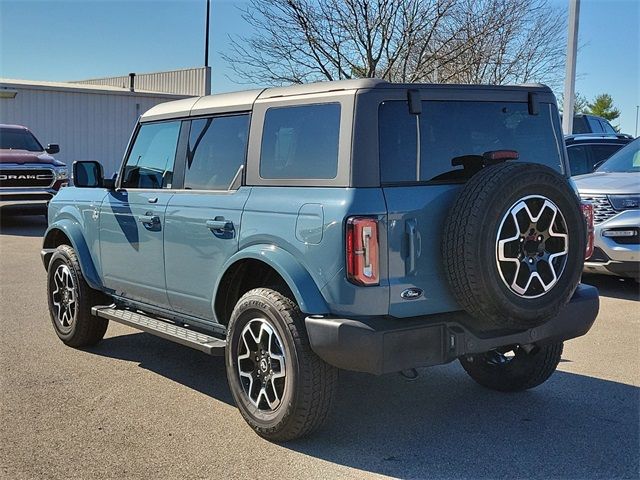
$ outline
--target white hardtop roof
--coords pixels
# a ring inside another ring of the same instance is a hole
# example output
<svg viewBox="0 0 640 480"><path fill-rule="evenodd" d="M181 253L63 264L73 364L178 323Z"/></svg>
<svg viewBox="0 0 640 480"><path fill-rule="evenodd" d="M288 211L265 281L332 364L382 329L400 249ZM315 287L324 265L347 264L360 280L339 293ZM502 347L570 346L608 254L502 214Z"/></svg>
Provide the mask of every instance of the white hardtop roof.
<svg viewBox="0 0 640 480"><path fill-rule="evenodd" d="M475 89L502 90L507 89L528 90L532 89L550 91L548 87L540 84L520 85L506 85L502 86L492 85L436 84L407 84L395 83L373 78L319 82L281 87L275 87L197 97L164 103L153 107L141 116L142 122L208 114L250 111L257 100L303 95L320 94L332 92L341 92L355 91L361 89L386 88L421 88L426 87L436 89Z"/></svg>
<svg viewBox="0 0 640 480"><path fill-rule="evenodd" d="M372 88L389 82L377 79L358 79L327 82L321 82L299 85L250 90L192 98L163 103L153 107L141 116L141 122L188 116L194 116L235 111L250 111L255 100L288 96L354 90L365 88Z"/></svg>

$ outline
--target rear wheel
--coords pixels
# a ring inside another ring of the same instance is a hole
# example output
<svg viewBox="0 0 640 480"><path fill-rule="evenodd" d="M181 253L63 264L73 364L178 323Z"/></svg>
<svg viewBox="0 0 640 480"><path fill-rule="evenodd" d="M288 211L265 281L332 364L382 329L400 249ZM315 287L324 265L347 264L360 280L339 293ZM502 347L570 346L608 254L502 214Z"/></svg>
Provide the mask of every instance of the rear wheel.
<svg viewBox="0 0 640 480"><path fill-rule="evenodd" d="M337 381L337 370L324 362L311 350L304 325L304 317L295 302L280 292L266 288L258 288L248 292L236 304L228 327L226 357L228 382L237 406L247 423L262 437L275 441L286 441L306 435L319 428L327 420Z"/></svg>
<svg viewBox="0 0 640 480"><path fill-rule="evenodd" d="M102 292L91 289L84 279L77 257L73 248L67 245L60 245L52 255L48 269L48 303L51 318L56 334L66 345L74 347L83 347L95 345L104 337L108 324L108 320L93 316L90 310L93 306L110 302Z"/></svg>
<svg viewBox="0 0 640 480"><path fill-rule="evenodd" d="M493 350L488 352L460 358L460 362L468 374L479 384L490 389L507 392L512 391L520 391L536 387L546 381L554 372L561 358L564 343L560 342L527 350L519 346L509 347Z"/></svg>

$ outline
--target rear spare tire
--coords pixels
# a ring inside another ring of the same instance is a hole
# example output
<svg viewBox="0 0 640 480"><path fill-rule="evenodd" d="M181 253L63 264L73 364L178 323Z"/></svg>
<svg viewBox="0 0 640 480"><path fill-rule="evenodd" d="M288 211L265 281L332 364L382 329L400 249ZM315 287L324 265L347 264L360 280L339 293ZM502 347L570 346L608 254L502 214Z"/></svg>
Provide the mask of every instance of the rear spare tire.
<svg viewBox="0 0 640 480"><path fill-rule="evenodd" d="M504 163L485 168L471 178L464 187L453 205L445 223L443 242L443 254L446 274L455 297L461 306L475 318L479 329L530 328L540 325L555 315L568 302L578 285L584 261L586 227L577 196L564 176L543 165L524 163Z"/></svg>

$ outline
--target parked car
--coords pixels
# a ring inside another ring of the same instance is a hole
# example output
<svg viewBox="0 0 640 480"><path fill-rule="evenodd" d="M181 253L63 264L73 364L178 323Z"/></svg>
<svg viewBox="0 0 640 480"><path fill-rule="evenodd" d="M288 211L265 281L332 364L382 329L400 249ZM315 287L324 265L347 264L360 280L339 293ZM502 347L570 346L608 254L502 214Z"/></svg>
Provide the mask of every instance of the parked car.
<svg viewBox="0 0 640 480"><path fill-rule="evenodd" d="M585 263L585 272L609 274L640 279L640 138L635 140L616 153L593 173L576 177L574 180L583 200L591 202L594 208L595 242L594 254Z"/></svg>
<svg viewBox="0 0 640 480"><path fill-rule="evenodd" d="M605 134L599 135L589 134L565 135L565 140L570 166L571 174L575 176L590 173L620 149L633 140L630 136L617 134Z"/></svg>
<svg viewBox="0 0 640 480"><path fill-rule="evenodd" d="M0 124L0 201L7 201L20 202L36 200L40 201L49 200L64 186L68 185L68 174L66 164L55 159L52 155L59 152L59 145L50 143L45 149L27 127L16 125L10 125Z"/></svg>
<svg viewBox="0 0 640 480"><path fill-rule="evenodd" d="M602 117L590 114L574 114L572 133L575 134L599 133L610 134L616 134L617 132L607 119Z"/></svg>
<svg viewBox="0 0 640 480"><path fill-rule="evenodd" d="M588 227L577 192L570 183L555 98L545 86L483 86L395 84L369 78L191 98L158 105L140 117L116 181L105 179L98 162L75 162L73 170L74 187L64 189L51 202L42 255L47 274L49 311L56 334L67 346L82 347L99 343L112 320L209 353L225 355L230 390L244 419L261 437L282 441L305 435L319 427L327 417L337 383L337 368L380 375L459 360L475 382L502 392L533 388L550 377L560 360L564 341L585 334L598 315L598 290L579 283L588 244Z"/></svg>

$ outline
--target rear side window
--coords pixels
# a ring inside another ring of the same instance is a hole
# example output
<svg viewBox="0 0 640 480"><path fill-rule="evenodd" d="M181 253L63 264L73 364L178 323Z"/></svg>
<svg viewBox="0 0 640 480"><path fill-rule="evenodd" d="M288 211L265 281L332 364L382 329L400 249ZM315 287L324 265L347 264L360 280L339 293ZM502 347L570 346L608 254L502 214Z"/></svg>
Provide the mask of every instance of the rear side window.
<svg viewBox="0 0 640 480"><path fill-rule="evenodd" d="M459 180L465 178L462 166L452 166L453 158L469 155L481 155L486 152L498 150L516 150L519 154L519 161L541 163L561 171L561 154L558 147L559 126L552 118L558 114L551 104L541 104L539 115L529 115L527 103L448 101L424 101L421 115L410 115L407 103L402 101L382 102L379 111L379 142L381 177L383 183L390 183Z"/></svg>
<svg viewBox="0 0 640 480"><path fill-rule="evenodd" d="M152 189L171 188L173 180L173 171L179 134L181 125L180 121L144 124L140 127L123 172L123 180L122 187L127 188L139 188Z"/></svg>
<svg viewBox="0 0 640 480"><path fill-rule="evenodd" d="M268 108L265 115L260 160L260 177L267 179L333 179L337 176L340 120L340 103L330 103L285 107Z"/></svg>
<svg viewBox="0 0 640 480"><path fill-rule="evenodd" d="M230 186L245 161L249 126L249 115L236 115L194 120L191 123L185 170L185 177L184 188L198 190L227 190Z"/></svg>

